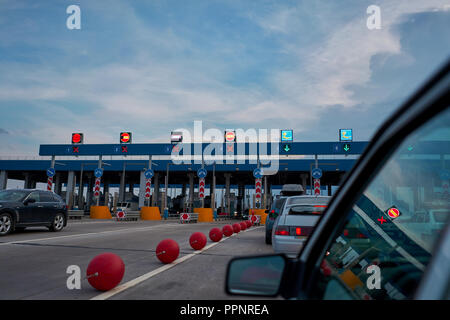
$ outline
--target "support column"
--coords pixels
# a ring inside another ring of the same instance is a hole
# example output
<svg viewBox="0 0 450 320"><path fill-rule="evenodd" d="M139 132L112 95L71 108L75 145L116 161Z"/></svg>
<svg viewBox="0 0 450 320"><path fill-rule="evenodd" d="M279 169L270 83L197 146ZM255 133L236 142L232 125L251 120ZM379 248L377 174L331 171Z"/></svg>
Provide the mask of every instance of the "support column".
<svg viewBox="0 0 450 320"><path fill-rule="evenodd" d="M59 172L58 171L55 175L55 181L54 185L55 185L54 189L54 193L61 195L62 184L61 179L61 173Z"/></svg>
<svg viewBox="0 0 450 320"><path fill-rule="evenodd" d="M105 198L104 202L104 206L108 206L109 209L109 182L111 181L104 179L104 200Z"/></svg>
<svg viewBox="0 0 450 320"><path fill-rule="evenodd" d="M86 197L86 209L89 210L92 202L93 188L94 185L93 176L90 172L88 175L88 187Z"/></svg>
<svg viewBox="0 0 450 320"><path fill-rule="evenodd" d="M232 216L230 210L231 212L231 203L230 190L230 186L231 174L229 173L225 173L225 193L227 213L228 213L230 217Z"/></svg>
<svg viewBox="0 0 450 320"><path fill-rule="evenodd" d="M74 179L74 171L69 171L68 174L66 190L66 203L69 209L72 209L73 203L73 197Z"/></svg>
<svg viewBox="0 0 450 320"><path fill-rule="evenodd" d="M263 205L263 209L267 209L268 194L267 177L268 176L265 176L263 177L264 181L264 192Z"/></svg>
<svg viewBox="0 0 450 320"><path fill-rule="evenodd" d="M159 194L159 172L155 172L153 179L154 181L154 191L152 197L152 207L158 206Z"/></svg>
<svg viewBox="0 0 450 320"><path fill-rule="evenodd" d="M188 175L189 179L189 199L188 204L189 212L193 212L194 193L194 175L193 173L189 173Z"/></svg>
<svg viewBox="0 0 450 320"><path fill-rule="evenodd" d="M24 181L24 189L31 189L30 176L30 174L29 173L25 173L24 176L25 176Z"/></svg>
<svg viewBox="0 0 450 320"><path fill-rule="evenodd" d="M139 197L139 207L141 208L145 206L145 195L146 181L145 174L144 176L145 171L141 171L140 174L140 178Z"/></svg>
<svg viewBox="0 0 450 320"><path fill-rule="evenodd" d="M83 173L84 166L85 165L81 164L80 175L79 183L78 196L78 208L79 210L83 210L84 206L84 184L83 177L84 171Z"/></svg>
<svg viewBox="0 0 450 320"><path fill-rule="evenodd" d="M122 172L120 176L121 177L119 189L119 202L124 202L125 196L125 174L126 164L124 161L123 168Z"/></svg>
<svg viewBox="0 0 450 320"><path fill-rule="evenodd" d="M0 173L0 190L2 190L7 189L7 185L8 175L7 171L3 170Z"/></svg>

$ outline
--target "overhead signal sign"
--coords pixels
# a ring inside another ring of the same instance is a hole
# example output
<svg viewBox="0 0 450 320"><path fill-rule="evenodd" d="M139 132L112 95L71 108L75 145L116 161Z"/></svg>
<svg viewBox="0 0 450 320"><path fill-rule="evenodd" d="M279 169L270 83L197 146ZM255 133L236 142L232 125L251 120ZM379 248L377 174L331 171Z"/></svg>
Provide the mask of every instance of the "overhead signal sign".
<svg viewBox="0 0 450 320"><path fill-rule="evenodd" d="M131 143L132 141L132 133L130 132L121 132L120 135L120 142L121 144L126 143Z"/></svg>
<svg viewBox="0 0 450 320"><path fill-rule="evenodd" d="M293 130L281 130L281 142L293 142Z"/></svg>
<svg viewBox="0 0 450 320"><path fill-rule="evenodd" d="M183 138L182 132L171 132L171 143L180 143L182 142Z"/></svg>
<svg viewBox="0 0 450 320"><path fill-rule="evenodd" d="M281 146L281 150L285 153L289 153L292 149L291 145L289 144L284 144Z"/></svg>
<svg viewBox="0 0 450 320"><path fill-rule="evenodd" d="M353 141L352 129L339 129L339 137L340 141Z"/></svg>
<svg viewBox="0 0 450 320"><path fill-rule="evenodd" d="M225 139L225 142L236 142L236 135L234 130L226 130L224 135Z"/></svg>
<svg viewBox="0 0 450 320"><path fill-rule="evenodd" d="M343 151L347 153L351 151L351 145L349 143L345 143L344 145L343 143Z"/></svg>
<svg viewBox="0 0 450 320"><path fill-rule="evenodd" d="M72 133L72 138L71 143L74 144L82 144L83 142L83 133Z"/></svg>

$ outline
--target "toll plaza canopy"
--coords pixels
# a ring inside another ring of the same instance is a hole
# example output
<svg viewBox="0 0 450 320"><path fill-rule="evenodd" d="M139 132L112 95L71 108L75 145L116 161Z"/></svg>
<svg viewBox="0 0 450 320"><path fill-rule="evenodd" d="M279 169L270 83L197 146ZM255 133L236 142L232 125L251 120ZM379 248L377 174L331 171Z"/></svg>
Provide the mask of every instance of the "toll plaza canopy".
<svg viewBox="0 0 450 320"><path fill-rule="evenodd" d="M275 154L286 155L313 155L354 154L361 154L367 145L368 141L361 141L357 142L303 142L281 143L196 143L189 144L187 143L171 144L158 143L148 144L51 144L53 145L45 144L40 146L39 155L43 156L98 155L170 155L174 151L180 155L193 154L197 154L206 152L210 155L226 155L230 154L261 155L271 155Z"/></svg>

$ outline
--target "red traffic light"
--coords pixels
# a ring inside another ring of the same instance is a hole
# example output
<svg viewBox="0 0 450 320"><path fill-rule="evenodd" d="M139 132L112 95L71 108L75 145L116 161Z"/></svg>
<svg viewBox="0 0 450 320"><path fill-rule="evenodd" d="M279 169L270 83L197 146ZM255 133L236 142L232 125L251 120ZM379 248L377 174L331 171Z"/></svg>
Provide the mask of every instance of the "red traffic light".
<svg viewBox="0 0 450 320"><path fill-rule="evenodd" d="M83 133L72 133L72 141L71 139L72 144L79 144L83 143Z"/></svg>
<svg viewBox="0 0 450 320"><path fill-rule="evenodd" d="M120 143L131 143L132 137L132 136L131 132L121 132L120 135Z"/></svg>

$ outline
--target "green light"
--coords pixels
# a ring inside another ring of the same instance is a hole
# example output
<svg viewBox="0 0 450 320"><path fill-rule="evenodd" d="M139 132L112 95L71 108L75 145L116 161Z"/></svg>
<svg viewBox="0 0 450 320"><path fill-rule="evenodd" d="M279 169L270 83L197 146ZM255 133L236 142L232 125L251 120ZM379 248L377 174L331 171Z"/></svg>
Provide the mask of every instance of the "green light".
<svg viewBox="0 0 450 320"><path fill-rule="evenodd" d="M412 151L413 150L413 146L409 146L407 149L408 151Z"/></svg>
<svg viewBox="0 0 450 320"><path fill-rule="evenodd" d="M350 144L347 143L343 145L343 148L344 152L348 152L352 149L351 148Z"/></svg>
<svg viewBox="0 0 450 320"><path fill-rule="evenodd" d="M291 150L291 147L287 144L286 143L283 147L283 151L287 153L288 152Z"/></svg>

